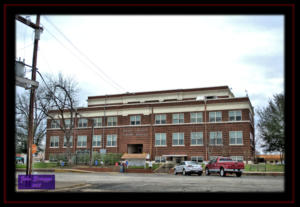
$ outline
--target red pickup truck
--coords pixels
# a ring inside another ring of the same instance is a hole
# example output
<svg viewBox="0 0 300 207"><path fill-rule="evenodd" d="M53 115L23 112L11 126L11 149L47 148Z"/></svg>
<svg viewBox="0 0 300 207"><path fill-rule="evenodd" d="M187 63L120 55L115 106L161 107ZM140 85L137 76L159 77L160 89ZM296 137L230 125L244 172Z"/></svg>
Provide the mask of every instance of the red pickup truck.
<svg viewBox="0 0 300 207"><path fill-rule="evenodd" d="M207 176L214 172L215 173L219 173L221 177L222 176L226 176L226 173L235 173L237 177L240 177L242 174L244 167L244 163L242 162L233 161L231 158L227 157L217 157L217 158L212 160L206 165L205 169L205 173Z"/></svg>

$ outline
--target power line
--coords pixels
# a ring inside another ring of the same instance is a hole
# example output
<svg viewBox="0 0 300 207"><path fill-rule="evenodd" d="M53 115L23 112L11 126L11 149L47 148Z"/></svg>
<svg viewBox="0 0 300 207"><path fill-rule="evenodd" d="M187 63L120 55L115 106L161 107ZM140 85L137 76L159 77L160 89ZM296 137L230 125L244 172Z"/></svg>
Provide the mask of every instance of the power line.
<svg viewBox="0 0 300 207"><path fill-rule="evenodd" d="M83 56L96 68L108 79L117 86L121 89L125 91L125 89L117 83L111 78L97 65L86 55L78 48L74 45L72 41L57 27L45 16L44 17L45 19L67 40L75 49L75 50Z"/></svg>
<svg viewBox="0 0 300 207"><path fill-rule="evenodd" d="M113 85L105 79L102 77L103 76L99 74L99 72L87 64L76 54L62 43L56 36L51 33L48 29L44 28L46 32L47 32L54 38L67 50L79 60L85 65L96 73L100 78L113 87L118 90L120 89L118 88L117 87Z"/></svg>

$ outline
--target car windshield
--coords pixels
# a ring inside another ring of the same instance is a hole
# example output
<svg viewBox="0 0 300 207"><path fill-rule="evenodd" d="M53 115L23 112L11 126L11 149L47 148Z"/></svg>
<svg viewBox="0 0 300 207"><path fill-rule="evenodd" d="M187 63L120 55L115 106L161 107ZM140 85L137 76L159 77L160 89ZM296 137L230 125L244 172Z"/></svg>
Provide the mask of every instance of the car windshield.
<svg viewBox="0 0 300 207"><path fill-rule="evenodd" d="M230 158L221 158L220 161L224 161L227 162L225 161L229 162L234 161Z"/></svg>
<svg viewBox="0 0 300 207"><path fill-rule="evenodd" d="M187 161L186 164L189 165L196 165L198 164L194 161Z"/></svg>

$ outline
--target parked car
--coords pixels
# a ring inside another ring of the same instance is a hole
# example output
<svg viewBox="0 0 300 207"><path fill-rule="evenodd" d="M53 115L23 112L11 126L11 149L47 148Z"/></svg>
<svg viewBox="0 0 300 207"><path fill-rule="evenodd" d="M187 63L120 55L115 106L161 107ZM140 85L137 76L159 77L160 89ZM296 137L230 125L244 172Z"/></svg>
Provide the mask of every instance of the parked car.
<svg viewBox="0 0 300 207"><path fill-rule="evenodd" d="M175 166L174 170L174 174L181 173L184 175L198 174L200 177L202 174L203 170L201 165L193 161L182 161L179 165Z"/></svg>
<svg viewBox="0 0 300 207"><path fill-rule="evenodd" d="M226 173L235 173L237 177L240 177L242 174L244 167L244 163L242 162L234 161L229 157L217 157L217 158L212 160L206 165L205 169L205 173L207 176L211 174L209 173L219 173L222 177L226 176Z"/></svg>

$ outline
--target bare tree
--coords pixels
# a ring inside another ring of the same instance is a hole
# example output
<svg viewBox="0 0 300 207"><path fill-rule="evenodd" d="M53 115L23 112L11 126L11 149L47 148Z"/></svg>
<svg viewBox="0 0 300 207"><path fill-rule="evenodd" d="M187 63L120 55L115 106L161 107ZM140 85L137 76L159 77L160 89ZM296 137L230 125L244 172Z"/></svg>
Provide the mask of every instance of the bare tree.
<svg viewBox="0 0 300 207"><path fill-rule="evenodd" d="M52 122L56 122L57 124L64 133L66 139L67 151L68 160L71 165L72 161L71 156L70 142L71 136L75 125L76 111L78 103L78 95L79 91L77 85L79 84L70 77L65 77L59 72L58 77L54 77L49 75L46 76L45 84L41 87L44 91L43 93L37 94L37 98L40 102L40 108L43 112ZM69 124L66 123L67 119L69 122Z"/></svg>
<svg viewBox="0 0 300 207"><path fill-rule="evenodd" d="M22 153L27 153L27 144L28 134L29 100L29 93L25 93L21 94L17 94L16 99L16 148L17 152ZM42 111L37 109L39 104L40 104L38 100L35 100L34 105L34 114L33 119L34 117L33 134L34 139L33 144L37 144L37 151L39 152L44 150L42 146L42 142L45 136L46 132L46 123L45 125L46 116ZM41 93L41 89L37 89L37 93Z"/></svg>

